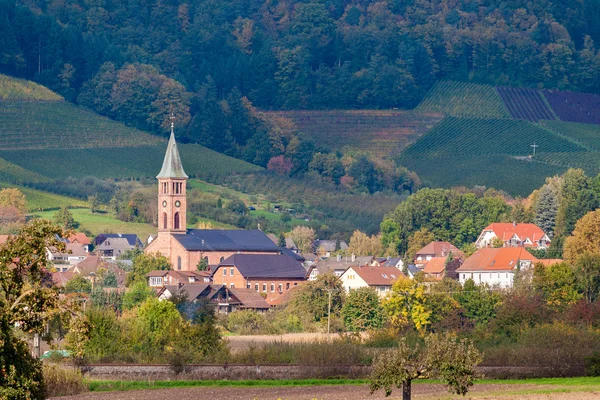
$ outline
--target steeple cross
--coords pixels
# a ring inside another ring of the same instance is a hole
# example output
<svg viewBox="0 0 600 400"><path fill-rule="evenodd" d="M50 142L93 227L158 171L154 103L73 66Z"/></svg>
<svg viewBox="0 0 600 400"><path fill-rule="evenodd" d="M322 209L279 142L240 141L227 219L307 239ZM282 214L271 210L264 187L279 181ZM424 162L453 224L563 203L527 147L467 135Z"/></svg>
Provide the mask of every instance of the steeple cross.
<svg viewBox="0 0 600 400"><path fill-rule="evenodd" d="M172 112L170 117L171 123L171 133L174 133L174 122L176 118L175 117L174 113Z"/></svg>

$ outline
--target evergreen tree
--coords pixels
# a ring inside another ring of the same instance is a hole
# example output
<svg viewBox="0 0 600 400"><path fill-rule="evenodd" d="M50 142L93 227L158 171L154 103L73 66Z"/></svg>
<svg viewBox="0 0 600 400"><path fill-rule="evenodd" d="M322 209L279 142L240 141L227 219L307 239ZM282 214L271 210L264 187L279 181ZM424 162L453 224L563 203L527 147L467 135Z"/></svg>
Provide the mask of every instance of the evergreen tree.
<svg viewBox="0 0 600 400"><path fill-rule="evenodd" d="M542 187L539 193L538 201L536 209L536 214L534 218L534 224L541 228L551 239L554 235L554 231L558 206L558 195L552 186L547 184Z"/></svg>
<svg viewBox="0 0 600 400"><path fill-rule="evenodd" d="M279 238L278 242L278 246L281 248L285 248L286 246L286 242L285 237L283 232L281 232Z"/></svg>

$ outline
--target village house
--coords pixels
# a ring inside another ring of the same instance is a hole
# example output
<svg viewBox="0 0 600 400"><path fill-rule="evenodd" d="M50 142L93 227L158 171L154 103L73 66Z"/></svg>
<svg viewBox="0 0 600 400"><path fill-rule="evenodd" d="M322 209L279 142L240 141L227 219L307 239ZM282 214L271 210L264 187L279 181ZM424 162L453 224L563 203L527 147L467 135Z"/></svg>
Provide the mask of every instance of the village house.
<svg viewBox="0 0 600 400"><path fill-rule="evenodd" d="M537 249L545 249L549 247L550 243L550 239L537 225L530 223L492 223L483 229L476 242L476 248L491 247L497 247L494 242L500 240L504 247L523 247Z"/></svg>
<svg viewBox="0 0 600 400"><path fill-rule="evenodd" d="M125 238L118 238L108 238L95 248L96 253L103 258L112 260L116 260L120 256L136 248Z"/></svg>
<svg viewBox="0 0 600 400"><path fill-rule="evenodd" d="M211 274L207 271L185 271L163 270L154 270L156 271L151 271L146 275L148 279L148 284L150 287L159 288L165 286L176 286L184 284L205 284L211 282Z"/></svg>
<svg viewBox="0 0 600 400"><path fill-rule="evenodd" d="M55 247L46 248L48 260L52 262L55 269L60 272L66 271L70 267L79 263L85 259L88 254L84 246L84 245L76 243L65 243L65 251L63 252L58 251Z"/></svg>
<svg viewBox="0 0 600 400"><path fill-rule="evenodd" d="M380 297L386 296L390 292L394 282L404 275L401 271L393 267L371 266L352 266L342 274L340 278L343 286L347 292L363 287L371 287L375 289Z"/></svg>
<svg viewBox="0 0 600 400"><path fill-rule="evenodd" d="M83 246L87 254L91 249L91 241L90 239L85 233L81 232L75 232L66 239L66 242L69 243L78 244Z"/></svg>
<svg viewBox="0 0 600 400"><path fill-rule="evenodd" d="M228 288L224 285L206 284L186 284L174 286L166 286L161 289L158 294L159 300L167 300L174 295L182 295L186 297L187 301L194 303L204 299L210 303L218 313L227 314L237 310L252 310L263 313L269 310L270 306L261 295L253 290L244 288Z"/></svg>
<svg viewBox="0 0 600 400"><path fill-rule="evenodd" d="M463 253L457 248L449 242L439 241L433 241L421 249L415 254L414 263L418 268L424 268L427 263L432 259L442 257L446 258L450 253L457 257L464 257Z"/></svg>
<svg viewBox="0 0 600 400"><path fill-rule="evenodd" d="M302 264L289 256L273 254L234 254L221 262L214 271L212 276L214 284L222 284L230 288L247 288L263 294L269 304L274 304L275 300L291 289L306 281L306 271Z"/></svg>
<svg viewBox="0 0 600 400"><path fill-rule="evenodd" d="M455 255L451 252L452 256L442 257L435 257L430 259L424 267L422 271L425 278L436 280L440 280L446 277L447 278L458 280L458 274L456 271L463 263L462 253Z"/></svg>
<svg viewBox="0 0 600 400"><path fill-rule="evenodd" d="M66 272L71 272L75 274L79 274L94 283L104 274L111 270L115 274L117 281L117 286L121 288L125 286L126 272L120 268L114 263L103 259L96 255L90 255L82 261L71 268Z"/></svg>
<svg viewBox="0 0 600 400"><path fill-rule="evenodd" d="M105 240L110 239L119 239L123 238L127 240L127 242L132 249L135 248L142 249L144 246L142 242L139 237L135 234L119 234L121 233L113 234L103 233L95 237L93 242L94 246L98 246L102 244Z"/></svg>
<svg viewBox="0 0 600 400"><path fill-rule="evenodd" d="M513 286L514 278L515 274L521 270L525 270L533 266L539 260L522 247L511 247L495 248L485 247L476 251L471 257L467 258L464 262L457 270L460 283L464 284L468 279L472 279L477 284L486 284L503 288L509 288Z"/></svg>
<svg viewBox="0 0 600 400"><path fill-rule="evenodd" d="M269 254L276 255L280 253L280 248L274 243L260 230L217 230L187 229L187 201L186 184L188 177L183 168L177 147L172 125L171 133L162 167L157 177L158 181L158 235L145 248L146 254L160 253L169 259L173 268L178 271L195 271L202 260L213 268L221 262L234 254Z"/></svg>
<svg viewBox="0 0 600 400"><path fill-rule="evenodd" d="M308 267L308 280L315 281L319 275L331 273L339 278L346 270L352 266L380 266L379 262L372 256L362 256L358 257L353 254L350 256L342 256L338 254L334 260L333 258L317 261Z"/></svg>
<svg viewBox="0 0 600 400"><path fill-rule="evenodd" d="M316 254L322 257L328 258L331 257L331 254L339 250L347 250L349 245L344 241L340 241L338 249L338 242L335 240L322 240L316 239L313 244L313 247Z"/></svg>

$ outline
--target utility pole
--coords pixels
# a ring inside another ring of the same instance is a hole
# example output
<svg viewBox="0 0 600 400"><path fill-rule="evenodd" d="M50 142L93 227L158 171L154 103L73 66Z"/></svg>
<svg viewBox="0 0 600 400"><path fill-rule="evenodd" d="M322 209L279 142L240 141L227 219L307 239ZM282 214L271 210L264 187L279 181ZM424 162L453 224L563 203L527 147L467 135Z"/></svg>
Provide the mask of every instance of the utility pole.
<svg viewBox="0 0 600 400"><path fill-rule="evenodd" d="M331 302L331 298L333 289L329 288L331 289L328 289L328 317L327 334L328 340L330 337L330 320Z"/></svg>
<svg viewBox="0 0 600 400"><path fill-rule="evenodd" d="M529 146L533 148L533 157L535 157L536 152L536 148L540 146L538 145L534 142L534 144Z"/></svg>

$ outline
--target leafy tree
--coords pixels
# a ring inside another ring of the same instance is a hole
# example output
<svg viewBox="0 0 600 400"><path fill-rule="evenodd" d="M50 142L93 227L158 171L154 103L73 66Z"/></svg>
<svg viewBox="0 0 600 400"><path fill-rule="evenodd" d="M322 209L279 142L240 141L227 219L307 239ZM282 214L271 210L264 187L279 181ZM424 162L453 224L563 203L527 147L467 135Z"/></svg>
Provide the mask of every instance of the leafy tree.
<svg viewBox="0 0 600 400"><path fill-rule="evenodd" d="M431 322L431 310L427 298L425 286L415 280L412 280L406 277L400 277L393 285L390 293L386 298L382 300L382 306L386 313L392 325L399 328L411 327L423 333Z"/></svg>
<svg viewBox="0 0 600 400"><path fill-rule="evenodd" d="M40 333L53 314L53 309L58 305L58 293L51 285L48 272L51 264L47 258L46 248L52 246L62 251L66 250L63 244L56 239L67 234L48 221L37 220L23 227L17 235L10 237L6 243L0 247L0 343L0 371L0 398L13 399L45 399L41 362L31 356L27 343L16 334L15 327L18 324L20 330L27 333Z"/></svg>
<svg viewBox="0 0 600 400"><path fill-rule="evenodd" d="M561 197L560 204L557 212L555 234L557 236L566 236L570 235L574 228L577 221L587 213L597 208L598 204L598 199L596 194L592 187L592 182L581 169L570 169L562 176Z"/></svg>
<svg viewBox="0 0 600 400"><path fill-rule="evenodd" d="M126 283L128 287L137 282L141 282L145 284L147 280L146 276L149 272L157 270L167 270L171 269L170 261L164 256L159 253L151 254L146 254L140 251L133 259L132 271L128 274Z"/></svg>
<svg viewBox="0 0 600 400"><path fill-rule="evenodd" d="M27 210L27 201L25 195L19 190L15 188L5 188L0 190L0 207L10 207L14 208L23 215Z"/></svg>
<svg viewBox="0 0 600 400"><path fill-rule="evenodd" d="M366 287L350 291L346 299L341 311L345 326L352 331L360 331L368 329L376 329L382 327L385 319L385 314L380 304L378 293L372 288Z"/></svg>
<svg viewBox="0 0 600 400"><path fill-rule="evenodd" d="M577 285L580 291L583 295L586 301L589 303L596 301L599 297L600 285L600 255L588 252L585 252L576 259L574 266L574 273Z"/></svg>
<svg viewBox="0 0 600 400"><path fill-rule="evenodd" d="M532 282L534 290L538 291L551 309L562 311L579 300L581 296L577 291L575 274L569 265L565 263L559 263L546 266L538 262L534 268Z"/></svg>
<svg viewBox="0 0 600 400"><path fill-rule="evenodd" d="M329 296L329 292L331 292L331 315L339 315L343 305L345 296L345 292L340 279L332 274L320 274L315 281L308 281L297 289L290 300L289 307L299 313L311 315L315 322L319 322L327 319L328 314Z"/></svg>
<svg viewBox="0 0 600 400"><path fill-rule="evenodd" d="M350 240L347 252L359 255L379 256L379 255L383 254L383 248L381 244L381 240L379 236L372 235L371 237L362 232L358 230L355 230Z"/></svg>
<svg viewBox="0 0 600 400"><path fill-rule="evenodd" d="M370 388L372 393L380 389L384 389L386 396L390 396L394 387L402 388L403 400L411 400L411 381L420 378L438 378L447 384L450 391L460 395L465 395L477 376L475 368L482 360L482 355L471 342L465 339L458 339L443 335L430 335L425 338L424 344L412 348L404 338L400 339L397 349L385 351L374 359Z"/></svg>
<svg viewBox="0 0 600 400"><path fill-rule="evenodd" d="M316 238L315 231L311 228L303 226L296 226L290 233L290 237L295 243L301 253L311 253L313 249L313 244Z"/></svg>
<svg viewBox="0 0 600 400"><path fill-rule="evenodd" d="M154 292L145 282L141 281L135 281L131 287L125 293L123 297L123 308L127 310L131 309L145 302L146 300L154 297Z"/></svg>
<svg viewBox="0 0 600 400"><path fill-rule="evenodd" d="M477 325L484 326L495 317L497 308L501 302L501 298L499 294L495 292L485 285L476 285L473 279L468 279L461 290L456 293L455 297L464 311L465 316Z"/></svg>
<svg viewBox="0 0 600 400"><path fill-rule="evenodd" d="M88 204L92 213L98 212L99 210L100 203L97 195L91 195L93 196L88 196Z"/></svg>
<svg viewBox="0 0 600 400"><path fill-rule="evenodd" d="M205 257L201 257L201 258L196 267L197 267L197 270L201 272L204 271L208 270L208 261Z"/></svg>
<svg viewBox="0 0 600 400"><path fill-rule="evenodd" d="M66 283L65 288L65 293L85 293L90 294L92 290L92 286L91 282L80 274L78 274L72 278Z"/></svg>
<svg viewBox="0 0 600 400"><path fill-rule="evenodd" d="M579 256L587 252L594 254L600 254L600 210L590 212L578 221L573 232L572 236L566 238L564 248L564 259L569 263L574 264Z"/></svg>
<svg viewBox="0 0 600 400"><path fill-rule="evenodd" d="M118 287L118 282L117 277L114 271L110 270L103 276L100 287L105 288L114 288Z"/></svg>
<svg viewBox="0 0 600 400"><path fill-rule="evenodd" d="M54 218L54 222L65 229L72 229L77 227L79 225L75 221L72 214L68 208L66 206L62 207L55 213Z"/></svg>
<svg viewBox="0 0 600 400"><path fill-rule="evenodd" d="M232 212L243 215L247 213L247 209L246 206L242 200L235 198L237 199L232 199L227 205L227 209Z"/></svg>

